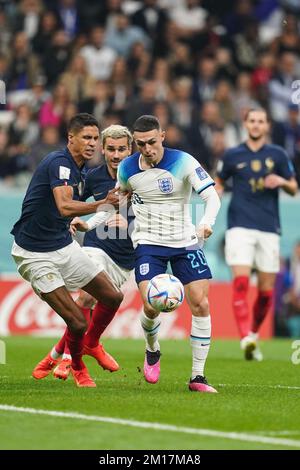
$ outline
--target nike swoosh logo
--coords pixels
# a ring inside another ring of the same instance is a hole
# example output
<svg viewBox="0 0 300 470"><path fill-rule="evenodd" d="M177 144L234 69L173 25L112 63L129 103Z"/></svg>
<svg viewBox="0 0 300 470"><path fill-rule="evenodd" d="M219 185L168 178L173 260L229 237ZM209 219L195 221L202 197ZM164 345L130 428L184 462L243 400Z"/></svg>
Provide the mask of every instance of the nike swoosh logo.
<svg viewBox="0 0 300 470"><path fill-rule="evenodd" d="M105 193L105 191L104 191L97 193L93 193L93 196L97 196L101 195Z"/></svg>
<svg viewBox="0 0 300 470"><path fill-rule="evenodd" d="M236 167L239 169L241 169L247 166L247 163L245 162L241 163L239 163Z"/></svg>
<svg viewBox="0 0 300 470"><path fill-rule="evenodd" d="M206 268L202 270L198 270L199 275L200 274L206 271L208 269Z"/></svg>

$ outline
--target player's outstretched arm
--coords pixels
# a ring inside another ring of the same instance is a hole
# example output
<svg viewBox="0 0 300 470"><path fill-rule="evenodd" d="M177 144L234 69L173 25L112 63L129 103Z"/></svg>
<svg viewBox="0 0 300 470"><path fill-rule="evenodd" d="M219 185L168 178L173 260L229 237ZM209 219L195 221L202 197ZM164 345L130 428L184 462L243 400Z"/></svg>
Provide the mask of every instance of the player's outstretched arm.
<svg viewBox="0 0 300 470"><path fill-rule="evenodd" d="M118 207L120 197L117 188L110 190L106 198L95 202L85 202L77 201L73 200L73 188L70 186L56 186L53 190L55 201L58 209L60 213L63 217L72 217L91 214L97 211L98 207L100 207L108 211L114 207Z"/></svg>

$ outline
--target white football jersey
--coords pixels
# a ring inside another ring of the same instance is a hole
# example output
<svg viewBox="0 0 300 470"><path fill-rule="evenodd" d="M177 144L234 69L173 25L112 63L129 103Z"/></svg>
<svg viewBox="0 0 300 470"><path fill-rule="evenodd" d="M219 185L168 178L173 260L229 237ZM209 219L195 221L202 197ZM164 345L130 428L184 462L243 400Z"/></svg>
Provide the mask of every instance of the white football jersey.
<svg viewBox="0 0 300 470"><path fill-rule="evenodd" d="M190 198L193 187L198 194L215 183L195 158L185 152L173 149L165 148L162 160L153 168L145 170L141 168L141 153L136 153L121 162L118 169L118 178L121 189L132 191L132 206L135 217L135 227L131 237L134 245L141 244L150 244L171 247L185 247L197 243L196 229L192 222L190 212Z"/></svg>

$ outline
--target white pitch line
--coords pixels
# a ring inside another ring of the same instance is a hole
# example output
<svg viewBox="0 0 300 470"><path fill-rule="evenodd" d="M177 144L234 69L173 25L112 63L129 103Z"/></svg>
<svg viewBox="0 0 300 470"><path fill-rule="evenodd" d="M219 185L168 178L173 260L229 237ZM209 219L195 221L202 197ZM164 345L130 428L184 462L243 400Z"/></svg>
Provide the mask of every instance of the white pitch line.
<svg viewBox="0 0 300 470"><path fill-rule="evenodd" d="M295 431L284 430L280 430L282 431L255 431L258 435L275 436L282 436L299 435L300 437L300 431L298 430L299 431L293 430Z"/></svg>
<svg viewBox="0 0 300 470"><path fill-rule="evenodd" d="M122 419L108 417L88 415L71 412L66 412L46 410L13 406L9 405L0 405L0 410L38 415L42 415L73 419L106 423L126 426L138 428L153 429L160 431L165 431L204 436L205 437L211 437L250 442L269 444L275 446L283 446L300 448L300 440L295 440L269 437L251 434L232 432L227 432L208 429L203 429L156 423Z"/></svg>
<svg viewBox="0 0 300 470"><path fill-rule="evenodd" d="M300 386L289 386L277 384L278 385L274 385L254 384L225 384L219 383L221 384L216 384L216 386L223 387L241 387L264 388L281 389L300 390Z"/></svg>

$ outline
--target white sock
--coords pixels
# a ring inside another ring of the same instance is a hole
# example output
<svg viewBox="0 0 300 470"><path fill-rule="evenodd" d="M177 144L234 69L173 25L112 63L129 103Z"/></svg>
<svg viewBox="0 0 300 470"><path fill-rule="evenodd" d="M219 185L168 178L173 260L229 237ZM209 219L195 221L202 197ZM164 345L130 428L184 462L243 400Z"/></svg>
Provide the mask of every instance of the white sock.
<svg viewBox="0 0 300 470"><path fill-rule="evenodd" d="M248 336L250 336L254 341L258 341L259 334L257 333L253 333L255 332L250 331Z"/></svg>
<svg viewBox="0 0 300 470"><path fill-rule="evenodd" d="M146 349L152 352L154 352L161 349L158 340L158 334L160 323L160 321L159 316L153 319L148 318L145 314L144 312L143 312L140 319L142 328L143 328L146 341Z"/></svg>
<svg viewBox="0 0 300 470"><path fill-rule="evenodd" d="M204 369L207 356L209 351L211 334L211 319L210 315L205 317L198 317L192 316L192 325L191 332L190 341L192 348L192 379L199 375L204 376Z"/></svg>
<svg viewBox="0 0 300 470"><path fill-rule="evenodd" d="M51 358L55 360L56 360L62 355L60 354L56 351L55 347L53 347L50 353Z"/></svg>
<svg viewBox="0 0 300 470"><path fill-rule="evenodd" d="M67 359L72 360L72 356L69 354L63 353L63 359Z"/></svg>

